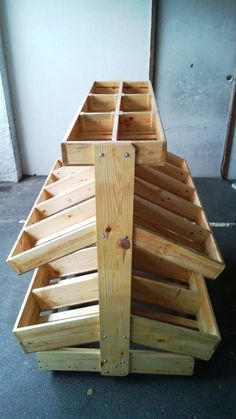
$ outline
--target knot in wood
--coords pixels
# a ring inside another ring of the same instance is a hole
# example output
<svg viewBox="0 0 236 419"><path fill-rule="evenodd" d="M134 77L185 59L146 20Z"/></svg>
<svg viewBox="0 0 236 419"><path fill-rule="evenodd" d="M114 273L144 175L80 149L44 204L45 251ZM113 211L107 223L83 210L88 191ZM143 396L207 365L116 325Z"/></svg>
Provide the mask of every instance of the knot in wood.
<svg viewBox="0 0 236 419"><path fill-rule="evenodd" d="M131 245L129 240L128 237L123 237L125 238L119 239L118 243L118 247L119 247L126 250L130 248Z"/></svg>

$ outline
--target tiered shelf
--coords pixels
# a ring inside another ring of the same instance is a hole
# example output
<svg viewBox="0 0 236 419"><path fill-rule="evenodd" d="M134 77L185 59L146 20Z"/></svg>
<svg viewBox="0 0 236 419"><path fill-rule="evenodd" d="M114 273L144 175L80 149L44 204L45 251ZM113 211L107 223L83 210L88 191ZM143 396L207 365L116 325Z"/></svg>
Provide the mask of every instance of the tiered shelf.
<svg viewBox="0 0 236 419"><path fill-rule="evenodd" d="M37 352L39 368L49 370L97 371L104 375L126 375L131 372L192 375L195 358L209 360L221 340L203 276L216 279L224 268L224 263L199 198L186 161L166 151L166 143L150 82L95 82L75 118L62 145L63 158L55 163L8 258L9 264L20 274L32 269L35 271L13 331L26 352Z"/></svg>

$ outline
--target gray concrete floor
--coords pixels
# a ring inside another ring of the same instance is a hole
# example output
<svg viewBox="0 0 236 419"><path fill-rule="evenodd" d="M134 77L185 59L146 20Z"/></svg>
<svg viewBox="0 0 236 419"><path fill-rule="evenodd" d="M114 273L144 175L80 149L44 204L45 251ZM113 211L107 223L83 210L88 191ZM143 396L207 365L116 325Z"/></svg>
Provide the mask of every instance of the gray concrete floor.
<svg viewBox="0 0 236 419"><path fill-rule="evenodd" d="M197 362L194 376L189 377L133 375L123 378L108 378L92 373L54 372L43 372L37 370L34 354L25 354L11 332L29 282L32 272L19 277L4 262L22 226L20 221L25 219L44 181L44 177L28 177L18 184L8 183L0 183L0 244L1 248L0 271L0 293L1 297L0 312L0 357L1 361L0 374L0 419L36 418L41 419L114 418L142 419L146 418L181 419L232 419L236 417L236 258L236 191L232 189L230 184L219 179L200 178L195 181L210 221L235 223L226 227L215 227L214 231L227 266L221 277L214 282L208 279L207 283L222 337L222 342L210 362ZM92 387L95 391L93 396L87 398L86 391Z"/></svg>

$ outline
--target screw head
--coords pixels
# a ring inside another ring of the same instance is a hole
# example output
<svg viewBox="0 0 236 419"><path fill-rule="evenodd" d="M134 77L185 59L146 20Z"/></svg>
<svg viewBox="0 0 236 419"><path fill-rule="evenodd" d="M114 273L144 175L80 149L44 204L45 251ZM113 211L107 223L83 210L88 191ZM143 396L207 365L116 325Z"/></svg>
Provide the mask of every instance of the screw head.
<svg viewBox="0 0 236 419"><path fill-rule="evenodd" d="M127 152L125 152L124 155L125 158L129 158L130 154Z"/></svg>
<svg viewBox="0 0 236 419"><path fill-rule="evenodd" d="M101 362L106 363L108 361L105 359Z"/></svg>
<svg viewBox="0 0 236 419"><path fill-rule="evenodd" d="M123 370L121 374L124 375L126 374Z"/></svg>
<svg viewBox="0 0 236 419"><path fill-rule="evenodd" d="M106 236L103 232L103 234L101 234L101 238L104 239L106 238Z"/></svg>
<svg viewBox="0 0 236 419"><path fill-rule="evenodd" d="M105 156L106 155L102 152L99 152L99 156L100 158L104 158Z"/></svg>
<svg viewBox="0 0 236 419"><path fill-rule="evenodd" d="M108 374L110 372L107 370L105 370L105 373Z"/></svg>
<svg viewBox="0 0 236 419"><path fill-rule="evenodd" d="M121 364L124 364L126 362L123 360L121 360Z"/></svg>
<svg viewBox="0 0 236 419"><path fill-rule="evenodd" d="M113 365L113 368L117 368L118 366L117 365Z"/></svg>
<svg viewBox="0 0 236 419"><path fill-rule="evenodd" d="M105 339L107 339L107 336L105 335L102 337Z"/></svg>

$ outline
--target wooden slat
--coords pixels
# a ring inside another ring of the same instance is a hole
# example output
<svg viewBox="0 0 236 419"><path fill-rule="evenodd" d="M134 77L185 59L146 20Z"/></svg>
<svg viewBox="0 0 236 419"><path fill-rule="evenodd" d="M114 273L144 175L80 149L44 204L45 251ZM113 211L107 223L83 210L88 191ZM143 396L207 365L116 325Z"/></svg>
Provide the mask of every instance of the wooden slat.
<svg viewBox="0 0 236 419"><path fill-rule="evenodd" d="M62 280L57 284L39 288L36 288L32 291L39 305L42 310L53 309L96 301L98 300L98 276L96 272L95 274L91 274L73 278Z"/></svg>
<svg viewBox="0 0 236 419"><path fill-rule="evenodd" d="M39 240L58 232L58 236L62 230L66 229L83 221L94 216L95 216L95 198L91 198L68 209L63 210L60 212L29 226L25 228L25 232L30 234L35 240Z"/></svg>
<svg viewBox="0 0 236 419"><path fill-rule="evenodd" d="M150 253L147 249L144 248L142 249L135 246L133 248L133 268L144 272L148 272L168 278L174 279L188 283L191 273L191 271L187 269L177 265L169 262L163 258L155 254Z"/></svg>
<svg viewBox="0 0 236 419"><path fill-rule="evenodd" d="M70 319L72 318L79 317L81 318L85 316L86 317L89 315L99 314L99 306L100 305L96 304L95 305L91 305L89 306L71 309L62 311L54 312L53 312L48 315L40 315L39 319L38 320L38 324L55 321Z"/></svg>
<svg viewBox="0 0 236 419"><path fill-rule="evenodd" d="M128 144L124 146L116 143L106 145L102 144L96 147L95 160L96 198L98 258L99 295L100 311L101 345L101 357L107 361L102 367L101 372L107 375L126 375L129 371L129 342L131 287L132 251L133 205L135 151L132 145Z"/></svg>
<svg viewBox="0 0 236 419"><path fill-rule="evenodd" d="M83 166L63 166L57 169L52 172L52 175L58 180L62 179L75 173L81 171L83 171L85 167Z"/></svg>
<svg viewBox="0 0 236 419"><path fill-rule="evenodd" d="M152 227L160 227L164 230L177 233L177 234L182 236L197 243L202 244L210 234L210 231L196 224L194 224L189 220L161 207L142 198L135 195L134 204L134 215L142 219L148 223Z"/></svg>
<svg viewBox="0 0 236 419"><path fill-rule="evenodd" d="M210 335L197 331L174 325L169 324L162 322L132 315L131 318L131 341L136 344L140 344L154 348L191 356L205 360L209 360L218 342L218 338L214 335Z"/></svg>
<svg viewBox="0 0 236 419"><path fill-rule="evenodd" d="M66 191L54 197L40 203L36 205L36 209L41 212L45 216L49 216L83 201L93 197L95 194L95 183L93 179L89 181L85 182L74 188Z"/></svg>
<svg viewBox="0 0 236 419"><path fill-rule="evenodd" d="M101 372L100 349L86 348L64 348L60 350L57 350L38 352L37 355L38 368L44 370L75 371L80 371ZM194 359L191 357L174 354L163 353L152 351L130 350L130 372L133 373L183 375L190 375L193 373L194 363Z"/></svg>
<svg viewBox="0 0 236 419"><path fill-rule="evenodd" d="M50 195L54 196L58 194L62 193L67 190L70 189L77 187L79 185L89 181L94 180L94 168L92 167L86 167L82 170L78 171L60 180L45 187L45 189Z"/></svg>
<svg viewBox="0 0 236 419"><path fill-rule="evenodd" d="M93 342L99 341L99 316L96 314L82 317L69 319L31 326L27 327L23 327L15 330L13 332L17 339L19 339L26 352L32 352L41 351L73 345L82 345Z"/></svg>
<svg viewBox="0 0 236 419"><path fill-rule="evenodd" d="M53 272L55 277L61 277L65 276L70 275L85 273L92 271L97 270L97 249L94 245L94 247L90 247L85 249L80 250L51 262L49 266Z"/></svg>
<svg viewBox="0 0 236 419"><path fill-rule="evenodd" d="M180 375L192 375L194 366L194 359L191 357L174 354L164 353L152 351L136 350L130 350L130 372L134 373L155 374Z"/></svg>
<svg viewBox="0 0 236 419"><path fill-rule="evenodd" d="M135 170L136 177L143 179L161 188L182 198L187 200L191 200L191 197L194 191L194 188L188 185L186 185L179 181L150 167L141 166L143 167L136 167L136 172Z"/></svg>
<svg viewBox="0 0 236 419"><path fill-rule="evenodd" d="M146 317L151 319L156 320L162 321L168 323L186 327L197 330L199 330L198 324L197 320L190 319L181 315L176 315L168 313L155 311L141 308L135 306L133 307L132 308L132 314L137 315L142 317Z"/></svg>
<svg viewBox="0 0 236 419"><path fill-rule="evenodd" d="M192 221L199 221L199 216L202 211L200 207L178 196L148 182L142 179L135 177L135 194L142 197L167 209Z"/></svg>
<svg viewBox="0 0 236 419"><path fill-rule="evenodd" d="M11 258L11 265L13 266L17 273L24 273L33 268L44 264L61 257L72 252L95 244L96 242L96 227L94 222L90 224L76 229L64 235L46 243L39 245L36 247L24 252L17 255Z"/></svg>
<svg viewBox="0 0 236 419"><path fill-rule="evenodd" d="M100 354L100 349L86 348L64 348L60 350L57 350L38 352L37 355L38 368L44 370L72 371L80 371L99 372L101 371Z"/></svg>
<svg viewBox="0 0 236 419"><path fill-rule="evenodd" d="M135 300L167 308L171 310L193 315L196 315L200 307L202 300L202 296L198 292L180 287L176 285L172 285L166 284L157 280L153 280L142 277L133 274L132 281L132 298Z"/></svg>
<svg viewBox="0 0 236 419"><path fill-rule="evenodd" d="M166 162L163 166L156 166L152 168L167 175L184 183L188 177L188 172L170 163Z"/></svg>
<svg viewBox="0 0 236 419"><path fill-rule="evenodd" d="M196 271L207 277L214 279L218 276L224 267L220 261L215 260L211 259L203 254L198 253L194 250L166 239L162 236L156 233L155 234L149 231L139 227L135 226L134 229L134 245L141 248L146 249L151 253L159 256L164 259L186 268L192 270Z"/></svg>

